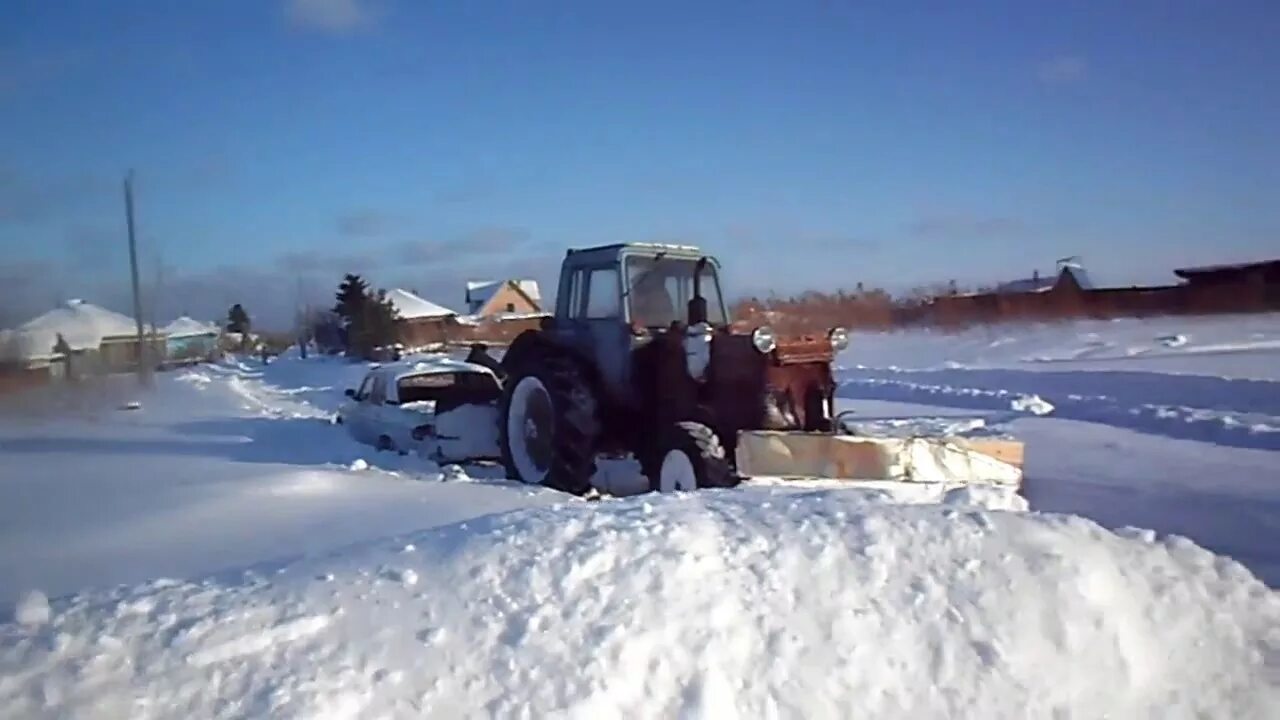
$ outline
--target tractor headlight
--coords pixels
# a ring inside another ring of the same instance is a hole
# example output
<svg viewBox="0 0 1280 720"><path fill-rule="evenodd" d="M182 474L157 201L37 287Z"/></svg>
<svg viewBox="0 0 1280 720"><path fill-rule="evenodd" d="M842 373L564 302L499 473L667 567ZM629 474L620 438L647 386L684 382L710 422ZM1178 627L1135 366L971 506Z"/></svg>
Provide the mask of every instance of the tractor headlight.
<svg viewBox="0 0 1280 720"><path fill-rule="evenodd" d="M773 352L777 345L775 334L772 329L766 326L763 326L756 329L752 334L752 342L755 348L764 355Z"/></svg>
<svg viewBox="0 0 1280 720"><path fill-rule="evenodd" d="M828 337L834 351L839 352L844 350L849 346L850 340L848 331L843 328L837 327L828 332Z"/></svg>

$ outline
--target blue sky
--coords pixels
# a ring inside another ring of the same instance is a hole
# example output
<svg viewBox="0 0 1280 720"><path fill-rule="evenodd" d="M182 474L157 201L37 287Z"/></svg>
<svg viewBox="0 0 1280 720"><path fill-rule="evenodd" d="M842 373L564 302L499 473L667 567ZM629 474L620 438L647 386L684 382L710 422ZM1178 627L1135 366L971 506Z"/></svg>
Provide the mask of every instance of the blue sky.
<svg viewBox="0 0 1280 720"><path fill-rule="evenodd" d="M237 299L269 322L283 322L300 298L327 299L343 270L362 270L378 285L412 287L439 303L460 305L465 278L530 274L548 283L566 246L646 240L698 243L722 255L729 284L743 294L851 287L858 282L900 290L931 282L990 283L1052 268L1056 258L1078 254L1101 283L1169 282L1174 265L1280 256L1280 5L1270 2L875 3L827 0L708 2L411 2L407 0L206 0L181 3L11 0L0 6L0 273L13 315L74 295L124 308L127 277L120 181L126 168L136 168L145 285L156 285L157 314L219 315Z"/></svg>

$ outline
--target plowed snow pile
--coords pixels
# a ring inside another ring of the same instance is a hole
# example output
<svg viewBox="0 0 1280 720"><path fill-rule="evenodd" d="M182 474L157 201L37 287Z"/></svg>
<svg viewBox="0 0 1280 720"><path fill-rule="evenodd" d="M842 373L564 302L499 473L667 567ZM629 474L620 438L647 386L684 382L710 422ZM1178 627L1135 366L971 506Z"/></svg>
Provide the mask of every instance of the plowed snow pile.
<svg viewBox="0 0 1280 720"><path fill-rule="evenodd" d="M1080 518L985 510L962 504L983 501L981 494L953 495L951 505L890 506L875 492L786 492L767 489L584 503L517 511L236 578L192 583L166 582L54 601L47 619L0 626L0 704L8 717L538 717L561 712L572 717L1010 717L1188 717L1261 718L1280 705L1280 599L1237 564L1184 541L1134 533L1116 535Z"/></svg>

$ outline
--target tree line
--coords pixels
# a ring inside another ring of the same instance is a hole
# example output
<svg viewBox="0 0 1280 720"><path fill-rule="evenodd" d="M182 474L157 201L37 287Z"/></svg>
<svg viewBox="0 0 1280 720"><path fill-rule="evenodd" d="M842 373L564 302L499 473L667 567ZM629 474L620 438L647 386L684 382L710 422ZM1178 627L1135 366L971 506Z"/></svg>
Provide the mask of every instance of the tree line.
<svg viewBox="0 0 1280 720"><path fill-rule="evenodd" d="M334 308L302 311L297 316L297 343L305 356L305 348L313 343L324 352L344 351L350 356L375 359L381 349L395 345L398 340L397 322L399 315L384 289L373 290L359 274L347 273L335 293ZM241 304L237 303L228 310L225 326L226 331L241 335L241 351L250 350L252 327L250 315Z"/></svg>

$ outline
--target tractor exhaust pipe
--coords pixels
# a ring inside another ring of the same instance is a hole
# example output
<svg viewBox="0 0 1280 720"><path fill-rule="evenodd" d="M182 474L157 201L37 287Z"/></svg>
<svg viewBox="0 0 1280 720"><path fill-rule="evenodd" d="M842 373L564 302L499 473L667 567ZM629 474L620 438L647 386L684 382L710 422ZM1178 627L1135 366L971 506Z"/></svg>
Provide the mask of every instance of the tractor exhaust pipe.
<svg viewBox="0 0 1280 720"><path fill-rule="evenodd" d="M702 257L696 262L693 280L693 295L688 304L688 326L707 322L708 313L706 301L701 292L701 277L708 261L706 257Z"/></svg>

